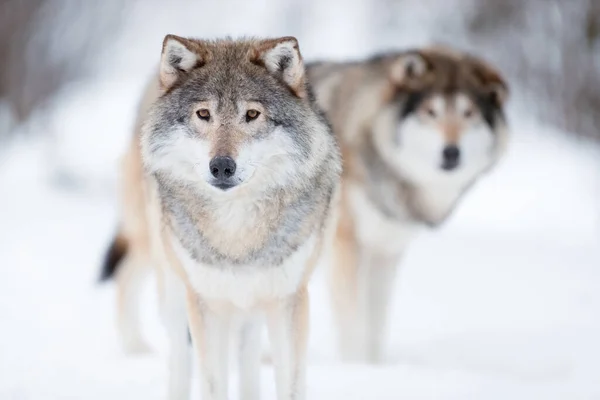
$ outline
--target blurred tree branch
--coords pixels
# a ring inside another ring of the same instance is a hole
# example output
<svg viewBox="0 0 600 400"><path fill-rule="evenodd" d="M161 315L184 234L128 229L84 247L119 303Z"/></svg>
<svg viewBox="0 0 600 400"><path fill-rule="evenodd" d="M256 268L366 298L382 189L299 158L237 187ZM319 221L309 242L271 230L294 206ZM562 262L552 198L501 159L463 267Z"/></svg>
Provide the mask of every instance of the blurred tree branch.
<svg viewBox="0 0 600 400"><path fill-rule="evenodd" d="M600 2L595 2L591 2L586 27L586 37L588 41L588 46L592 50L600 37Z"/></svg>
<svg viewBox="0 0 600 400"><path fill-rule="evenodd" d="M495 54L493 50L489 51L491 58L505 70L511 72L518 85L535 98L542 118L562 128L600 140L600 62L598 39L600 32L600 1L596 0L476 0L474 11L468 23L468 29L474 41L485 51L496 46L502 46L511 56ZM537 36L536 40L530 39Z"/></svg>
<svg viewBox="0 0 600 400"><path fill-rule="evenodd" d="M25 45L29 42L32 32L32 27L36 13L45 0L20 1L16 0L4 0L0 5L0 98L7 100L18 121L23 119L30 113L32 106L28 97L22 89L25 85ZM57 77L49 76L43 83L44 87L40 87L38 97L41 102L57 85Z"/></svg>
<svg viewBox="0 0 600 400"><path fill-rule="evenodd" d="M9 107L17 123L25 121L35 109L42 106L66 84L80 77L84 74L89 56L99 51L115 31L119 23L122 9L129 0L107 0L102 2L57 0L1 0L0 5L0 97Z"/></svg>

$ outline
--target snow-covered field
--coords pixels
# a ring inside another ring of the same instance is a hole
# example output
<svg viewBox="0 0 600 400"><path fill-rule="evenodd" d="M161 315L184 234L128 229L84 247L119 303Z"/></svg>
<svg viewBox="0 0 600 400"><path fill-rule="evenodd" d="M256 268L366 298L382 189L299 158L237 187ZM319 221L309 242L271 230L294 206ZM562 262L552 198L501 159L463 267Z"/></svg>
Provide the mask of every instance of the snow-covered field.
<svg viewBox="0 0 600 400"><path fill-rule="evenodd" d="M327 293L321 269L312 283L312 327L308 370L309 400L475 399L600 399L600 153L584 144L575 143L536 122L519 118L528 111L516 101L511 110L513 138L508 154L496 170L478 184L443 228L424 232L412 245L402 266L395 297L387 363L377 367L339 364L336 360ZM156 352L149 356L125 357L120 351L114 326L114 286L96 284L100 260L118 222L116 195L117 160L126 143L139 90L155 64L149 62L165 32L196 35L252 33L289 34L273 9L271 17L260 18L260 10L247 2L237 2L237 18L200 27L192 9L175 14L157 2L145 9L140 1L130 28L103 58L103 73L66 91L33 129L51 132L44 140L20 140L0 154L0 400L124 399L164 399L166 378L165 339L158 318L152 281L144 294L144 322ZM324 17L334 12L317 0L311 2L314 11L289 29L307 30L321 21L339 34L321 40L322 29L304 37L309 55L353 56L375 48L366 38L353 48L338 43L355 43L350 35L363 36L366 27L359 25L366 2L334 21ZM271 367L263 366L262 383L264 399L275 399ZM421 42L429 36L401 37L401 44ZM199 11L211 13L217 4L196 5Z"/></svg>
<svg viewBox="0 0 600 400"><path fill-rule="evenodd" d="M310 346L309 391L310 399L600 399L600 250L598 173L600 169L598 154L533 125L516 123L513 143L504 162L472 192L444 228L422 234L407 254L395 297L387 365L381 366L343 365L336 363L329 308L322 273L318 273L313 283L312 330ZM114 287L95 284L99 261L118 219L113 186L80 192L48 182L44 143L23 142L10 149L0 168L0 322L0 399L162 399L165 387L165 340L157 317L155 297L151 283L145 295L144 319L156 354L131 359L120 353L114 326ZM265 398L275 398L271 370L265 365L262 377Z"/></svg>

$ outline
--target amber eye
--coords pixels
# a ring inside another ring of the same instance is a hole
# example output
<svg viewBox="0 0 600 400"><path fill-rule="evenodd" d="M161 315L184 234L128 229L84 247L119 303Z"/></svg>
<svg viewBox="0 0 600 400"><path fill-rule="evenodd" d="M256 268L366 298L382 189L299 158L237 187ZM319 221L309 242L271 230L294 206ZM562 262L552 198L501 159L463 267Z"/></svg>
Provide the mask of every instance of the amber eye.
<svg viewBox="0 0 600 400"><path fill-rule="evenodd" d="M208 109L201 109L196 112L196 113L199 118L203 120L208 121L210 118L210 113Z"/></svg>
<svg viewBox="0 0 600 400"><path fill-rule="evenodd" d="M256 110L252 109L250 110L248 110L246 114L246 122L248 122L256 119L260 114L260 112Z"/></svg>

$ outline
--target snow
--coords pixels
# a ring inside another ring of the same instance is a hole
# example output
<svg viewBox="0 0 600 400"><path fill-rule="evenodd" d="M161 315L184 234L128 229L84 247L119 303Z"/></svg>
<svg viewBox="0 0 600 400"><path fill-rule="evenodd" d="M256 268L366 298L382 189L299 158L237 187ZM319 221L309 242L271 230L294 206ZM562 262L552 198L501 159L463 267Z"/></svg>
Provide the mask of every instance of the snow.
<svg viewBox="0 0 600 400"><path fill-rule="evenodd" d="M327 293L321 267L311 284L312 315L308 378L310 399L570 399L600 398L600 255L600 158L597 149L572 140L537 121L529 120L522 101L510 109L513 139L504 160L470 192L446 225L434 231L424 231L412 245L403 261L394 300L386 363L380 366L344 365L337 362ZM249 33L298 34L308 56L356 56L374 48L373 38L362 38L353 49L339 43L353 42L340 33L322 37L323 30L301 34L302 23L292 24L290 33L274 15L295 12L295 5L281 6L264 18L249 2L235 2L239 13L226 21L196 27L199 11L212 16L219 7L208 3L177 13L158 2L145 9L139 1L122 39L100 58L107 61L92 79L67 88L46 113L42 122L28 129L51 132L43 138L23 138L4 151L0 161L0 391L0 400L107 399L164 399L166 379L166 350L164 333L158 319L156 294L150 281L143 297L145 328L156 352L148 356L128 357L120 352L115 329L115 293L113 285L96 284L100 261L119 220L116 196L117 162L127 142L140 89L155 65L151 63L165 32L196 36ZM353 24L334 23L350 36L350 25L360 37L369 30L358 23L366 1L344 12ZM262 367L263 399L275 399L271 367ZM307 14L324 25L329 8L323 5ZM422 32L401 39L401 44L428 39ZM234 372L231 399L236 394Z"/></svg>
<svg viewBox="0 0 600 400"><path fill-rule="evenodd" d="M328 299L321 269L311 285L313 317L309 357L309 398L380 399L414 398L419 399L579 399L600 396L599 366L600 306L600 257L598 213L598 153L535 124L515 123L512 145L503 162L470 193L448 223L436 231L426 231L414 242L404 260L395 298L387 362L384 366L342 365L336 361ZM114 287L95 284L101 257L118 220L114 179L101 189L79 191L49 182L44 142L17 141L0 166L0 184L3 189L0 201L0 322L0 399L137 398L162 399L166 382L164 334L158 320L153 286L149 284L144 296L146 328L156 350L152 356L128 357L120 353L114 326ZM265 398L275 398L270 367L264 366L262 380Z"/></svg>

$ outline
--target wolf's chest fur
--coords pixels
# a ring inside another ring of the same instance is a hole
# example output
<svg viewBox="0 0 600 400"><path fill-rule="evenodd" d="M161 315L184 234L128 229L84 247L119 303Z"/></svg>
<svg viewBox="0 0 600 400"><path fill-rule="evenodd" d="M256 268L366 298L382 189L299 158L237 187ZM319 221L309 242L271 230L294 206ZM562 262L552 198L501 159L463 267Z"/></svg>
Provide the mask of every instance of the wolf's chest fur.
<svg viewBox="0 0 600 400"><path fill-rule="evenodd" d="M423 225L435 225L440 223L450 214L463 190L458 186L454 185L425 187L417 189L412 189L399 185L397 181L389 181L388 186L379 190L375 190L356 183L349 183L346 191L347 201L355 223L356 234L359 242L383 254L398 255L403 252L407 244Z"/></svg>
<svg viewBox="0 0 600 400"><path fill-rule="evenodd" d="M258 198L248 195L225 196L217 202L201 195L187 187L165 183L161 190L163 209L171 233L172 246L180 259L193 287L203 296L230 301L239 307L251 307L256 301L287 295L297 289L303 279L308 261L313 253L323 225L322 217L328 212L329 198L312 196L310 191L278 191Z"/></svg>
<svg viewBox="0 0 600 400"><path fill-rule="evenodd" d="M316 231L294 251L278 267L259 267L255 265L221 265L217 267L194 260L176 237L171 236L171 245L188 277L190 283L197 293L208 299L227 302L241 309L249 309L258 305L262 302L285 297L295 292L301 285L305 279L309 262L316 248L319 235Z"/></svg>
<svg viewBox="0 0 600 400"><path fill-rule="evenodd" d="M214 199L203 195L191 188L175 184L163 184L160 189L163 207L172 231L193 260L217 268L228 266L236 266L240 269L246 266L253 266L262 268L277 267L295 252L322 223L318 218L327 212L329 198L312 196L310 190L296 191L277 190L259 197L241 193L235 196Z"/></svg>
<svg viewBox="0 0 600 400"><path fill-rule="evenodd" d="M360 151L357 164L353 168L360 172L360 184L367 202L376 209L378 213L395 223L413 225L423 224L430 225L439 225L451 212L468 185L468 180L461 174L447 175L443 172L431 176L428 182L413 184L396 169L387 164L376 149L372 141L368 139Z"/></svg>
<svg viewBox="0 0 600 400"><path fill-rule="evenodd" d="M417 186L408 183L395 173L375 154L366 151L362 156L362 179L358 180L348 179L346 193L348 204L355 220L357 237L360 242L380 252L392 255L401 253L410 239L422 225L438 225L450 214L464 191L465 185L461 179L444 178Z"/></svg>

